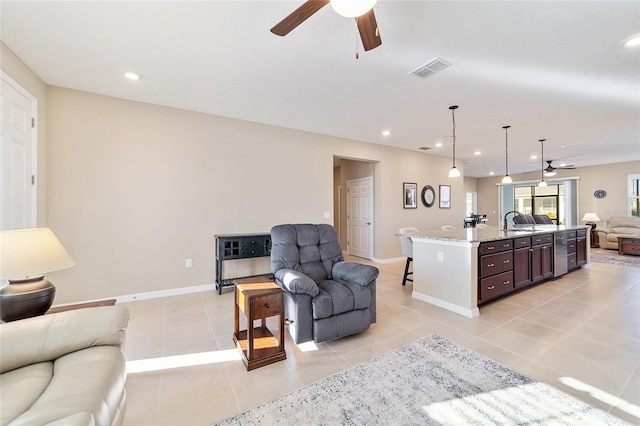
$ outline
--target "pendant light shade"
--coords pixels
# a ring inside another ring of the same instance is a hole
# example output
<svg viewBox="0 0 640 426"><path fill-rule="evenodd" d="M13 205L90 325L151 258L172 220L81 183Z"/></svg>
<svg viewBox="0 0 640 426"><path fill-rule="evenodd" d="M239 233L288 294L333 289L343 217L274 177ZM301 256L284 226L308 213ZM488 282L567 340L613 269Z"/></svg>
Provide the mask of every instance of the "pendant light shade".
<svg viewBox="0 0 640 426"><path fill-rule="evenodd" d="M546 187L547 183L544 178L544 141L547 139L540 139L539 141L541 144L541 180L538 185L538 187Z"/></svg>
<svg viewBox="0 0 640 426"><path fill-rule="evenodd" d="M505 175L502 180L502 183L512 183L512 179L509 174L508 169L508 129L512 126L508 125L507 125L502 127L505 131Z"/></svg>
<svg viewBox="0 0 640 426"><path fill-rule="evenodd" d="M460 171L456 168L455 161L456 134L455 111L458 107L457 104L449 107L451 111L452 115L453 131L452 136L453 144L453 153L452 157L453 159L453 163L452 167L449 172L449 177L452 178L460 177Z"/></svg>

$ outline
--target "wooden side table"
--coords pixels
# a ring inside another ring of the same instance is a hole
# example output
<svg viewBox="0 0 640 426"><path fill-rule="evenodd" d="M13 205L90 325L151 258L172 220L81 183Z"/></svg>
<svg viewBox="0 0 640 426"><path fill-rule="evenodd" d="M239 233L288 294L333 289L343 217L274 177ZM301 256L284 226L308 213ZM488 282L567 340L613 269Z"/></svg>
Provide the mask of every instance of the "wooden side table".
<svg viewBox="0 0 640 426"><path fill-rule="evenodd" d="M286 354L284 346L284 291L274 283L262 277L235 280L235 329L233 339L241 355L244 365L248 371L279 361L286 359ZM266 325L266 317L279 316L278 339L273 335ZM239 330L241 312L247 317L247 330ZM254 327L255 320L260 320L260 326Z"/></svg>

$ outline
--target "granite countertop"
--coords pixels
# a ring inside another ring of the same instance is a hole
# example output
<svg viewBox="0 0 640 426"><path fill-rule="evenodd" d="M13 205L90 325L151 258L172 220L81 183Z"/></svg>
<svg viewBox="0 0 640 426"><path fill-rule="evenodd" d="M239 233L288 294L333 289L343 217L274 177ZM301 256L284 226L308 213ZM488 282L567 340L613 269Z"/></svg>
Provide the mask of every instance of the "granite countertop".
<svg viewBox="0 0 640 426"><path fill-rule="evenodd" d="M551 233L562 231L590 228L590 226L540 225L528 225L524 228L504 230L498 227L478 228L465 228L448 231L434 230L408 235L413 239L421 239L451 241L468 242L484 242L519 237L529 236L538 234Z"/></svg>

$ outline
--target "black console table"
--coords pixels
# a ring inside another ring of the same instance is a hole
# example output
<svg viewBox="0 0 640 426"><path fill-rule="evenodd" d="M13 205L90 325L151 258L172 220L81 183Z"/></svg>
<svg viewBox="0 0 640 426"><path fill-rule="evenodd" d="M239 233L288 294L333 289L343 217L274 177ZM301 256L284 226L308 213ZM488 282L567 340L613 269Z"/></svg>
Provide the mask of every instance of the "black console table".
<svg viewBox="0 0 640 426"><path fill-rule="evenodd" d="M271 248L271 238L269 233L263 233L259 234L221 234L215 235L215 267L216 271L215 284L219 294L223 293L221 288L234 286L234 280L241 277L223 279L223 262L227 260L241 259L270 256Z"/></svg>

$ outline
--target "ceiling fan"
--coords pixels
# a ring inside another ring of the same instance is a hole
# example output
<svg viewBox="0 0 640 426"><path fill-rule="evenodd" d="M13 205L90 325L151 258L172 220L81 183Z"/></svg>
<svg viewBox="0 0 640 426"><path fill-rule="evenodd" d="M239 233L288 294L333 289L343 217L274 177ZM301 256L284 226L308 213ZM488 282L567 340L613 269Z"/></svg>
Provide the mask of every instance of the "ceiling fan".
<svg viewBox="0 0 640 426"><path fill-rule="evenodd" d="M280 36L286 35L310 17L329 3L331 3L335 11L339 14L346 17L355 17L357 25L365 52L381 45L381 40L377 23L374 13L373 7L378 0L308 0L281 21L270 30L273 33ZM361 7L358 9L351 9L350 6L356 6Z"/></svg>
<svg viewBox="0 0 640 426"><path fill-rule="evenodd" d="M553 176L557 173L555 171L559 169L575 169L575 165L568 165L564 166L554 167L552 165L553 160L547 160L545 161L549 164L548 165L544 170L544 171L545 176Z"/></svg>

